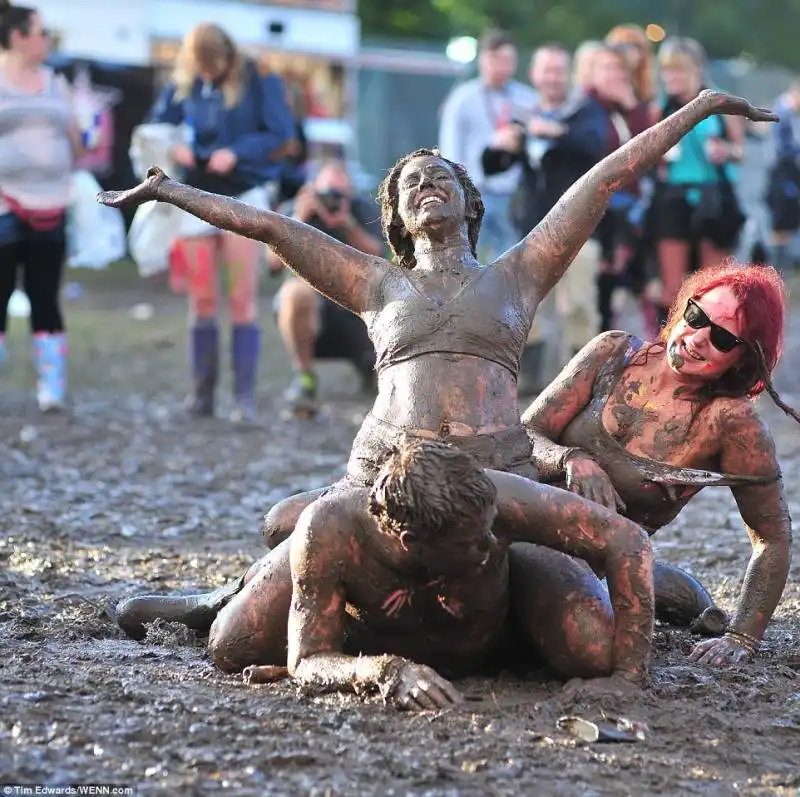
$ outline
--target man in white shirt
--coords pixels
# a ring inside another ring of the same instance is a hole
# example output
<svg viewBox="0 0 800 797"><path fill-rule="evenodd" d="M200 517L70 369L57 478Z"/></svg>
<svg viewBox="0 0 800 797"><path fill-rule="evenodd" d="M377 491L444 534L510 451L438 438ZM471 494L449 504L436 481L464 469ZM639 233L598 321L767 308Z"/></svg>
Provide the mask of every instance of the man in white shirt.
<svg viewBox="0 0 800 797"><path fill-rule="evenodd" d="M510 219L510 202L520 180L521 169L518 164L503 173L486 178L482 166L482 153L485 148L507 134L512 122L526 122L538 96L532 88L513 79L517 66L517 49L508 34L497 30L488 30L482 35L479 46L478 66L479 76L456 87L445 102L441 120L439 148L444 157L464 165L481 193L486 208L479 243L480 254L490 263L520 239Z"/></svg>

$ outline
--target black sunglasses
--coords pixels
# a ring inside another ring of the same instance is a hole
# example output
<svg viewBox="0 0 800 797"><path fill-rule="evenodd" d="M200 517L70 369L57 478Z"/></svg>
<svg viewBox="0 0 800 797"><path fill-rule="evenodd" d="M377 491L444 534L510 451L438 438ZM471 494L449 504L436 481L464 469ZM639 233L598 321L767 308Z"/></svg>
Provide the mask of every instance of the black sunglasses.
<svg viewBox="0 0 800 797"><path fill-rule="evenodd" d="M696 330L709 327L711 344L722 353L730 353L736 346L747 343L729 331L713 322L696 302L690 298L687 302L683 317L688 326Z"/></svg>

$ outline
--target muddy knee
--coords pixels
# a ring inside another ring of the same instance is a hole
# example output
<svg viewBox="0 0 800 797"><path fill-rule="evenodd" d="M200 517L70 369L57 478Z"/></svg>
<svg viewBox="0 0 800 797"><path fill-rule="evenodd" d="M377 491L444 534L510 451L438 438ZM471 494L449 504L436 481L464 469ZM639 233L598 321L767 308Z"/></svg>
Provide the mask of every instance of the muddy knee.
<svg viewBox="0 0 800 797"><path fill-rule="evenodd" d="M210 629L207 648L210 658L217 668L226 673L233 673L240 672L246 666L255 662L243 662L241 653L238 649L238 635L234 634L234 629L223 611L216 618Z"/></svg>
<svg viewBox="0 0 800 797"><path fill-rule="evenodd" d="M291 535L297 523L298 518L305 508L324 493L327 488L305 492L285 499L274 505L265 515L261 532L269 549L274 549Z"/></svg>
<svg viewBox="0 0 800 797"><path fill-rule="evenodd" d="M222 610L210 628L207 649L210 657L217 668L226 673L237 673L251 665L286 665L286 627L288 616L288 601L276 595L273 620L261 613L255 605L251 609L241 604L235 604ZM254 614L262 614L257 619Z"/></svg>
<svg viewBox="0 0 800 797"><path fill-rule="evenodd" d="M613 618L605 601L582 595L568 597L562 617L553 617L553 622L560 622L562 634L552 637L546 656L549 665L560 676L565 679L576 677L585 678L605 677L611 674L614 666L613 644L615 631Z"/></svg>
<svg viewBox="0 0 800 797"><path fill-rule="evenodd" d="M268 548L273 549L288 538L294 529L297 517L290 503L291 499L287 499L272 507L265 516L262 526L261 533Z"/></svg>
<svg viewBox="0 0 800 797"><path fill-rule="evenodd" d="M218 613L209 631L208 652L215 665L224 672L238 672L250 665L286 665L288 615L292 592L292 585L289 558L291 544L287 542L263 557L244 577L242 589Z"/></svg>
<svg viewBox="0 0 800 797"><path fill-rule="evenodd" d="M613 612L605 589L586 563L554 550L531 544L514 544L509 553L512 606L516 626L533 647L537 659L543 661L563 679L576 677L589 678L609 675L613 667L613 644L615 629Z"/></svg>

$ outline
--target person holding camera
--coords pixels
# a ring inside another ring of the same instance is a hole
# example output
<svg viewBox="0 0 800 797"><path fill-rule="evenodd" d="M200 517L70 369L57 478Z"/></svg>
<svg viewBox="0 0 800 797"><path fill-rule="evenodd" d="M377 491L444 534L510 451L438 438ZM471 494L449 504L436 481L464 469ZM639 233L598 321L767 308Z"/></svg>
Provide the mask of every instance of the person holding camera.
<svg viewBox="0 0 800 797"><path fill-rule="evenodd" d="M362 320L325 297L298 276L290 275L276 294L274 303L279 331L295 367L295 375L286 394L287 400L297 409L314 410L317 393L317 378L313 368L314 359L345 359L351 362L361 375L365 386L372 384L375 353ZM379 213L373 203L355 195L350 177L343 163L333 160L322 164L315 177L301 188L294 200L280 208L282 212L366 253L383 256L386 248L379 231ZM273 275L283 269L283 262L268 249L268 266Z"/></svg>

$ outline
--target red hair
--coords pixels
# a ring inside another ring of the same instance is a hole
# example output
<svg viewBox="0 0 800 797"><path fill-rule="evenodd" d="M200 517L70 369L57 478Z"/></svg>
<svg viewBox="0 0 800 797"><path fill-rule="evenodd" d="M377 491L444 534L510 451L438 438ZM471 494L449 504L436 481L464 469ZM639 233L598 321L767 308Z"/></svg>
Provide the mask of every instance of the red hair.
<svg viewBox="0 0 800 797"><path fill-rule="evenodd" d="M691 298L698 299L715 288L728 287L740 303L738 314L741 324L739 337L751 345L741 359L708 389L708 396L742 396L755 397L771 386L769 378L777 365L783 351L785 318L787 309L787 292L783 279L775 269L769 266L736 263L730 259L724 263L695 272L685 280L669 312L666 324L661 331L658 342L665 345L677 325L682 321L687 301Z"/></svg>
<svg viewBox="0 0 800 797"><path fill-rule="evenodd" d="M617 25L610 30L605 39L606 43L611 45L630 44L637 46L643 55L641 61L632 75L632 80L638 99L642 102L651 102L654 95L654 57L652 43L648 39L643 28L634 24Z"/></svg>

